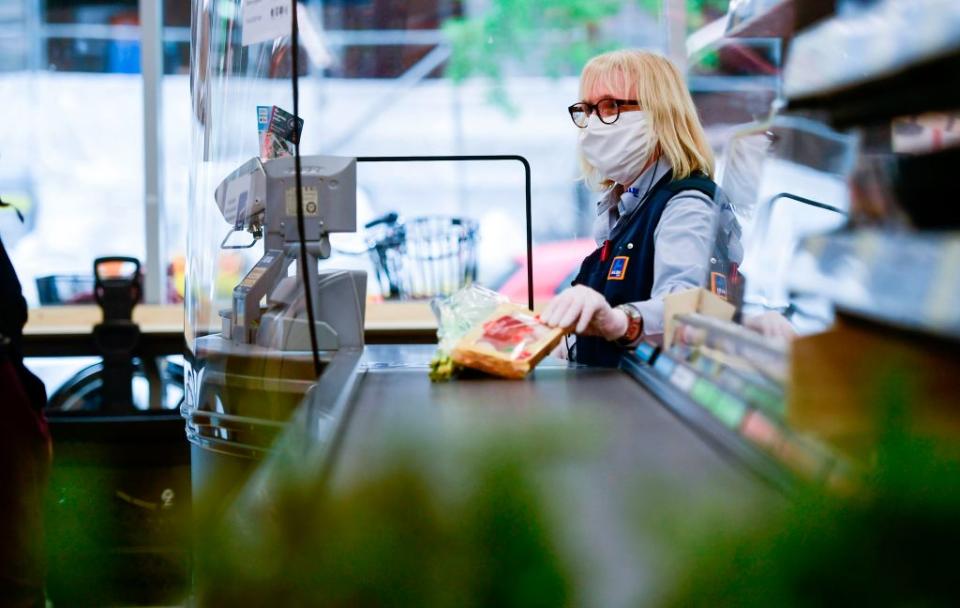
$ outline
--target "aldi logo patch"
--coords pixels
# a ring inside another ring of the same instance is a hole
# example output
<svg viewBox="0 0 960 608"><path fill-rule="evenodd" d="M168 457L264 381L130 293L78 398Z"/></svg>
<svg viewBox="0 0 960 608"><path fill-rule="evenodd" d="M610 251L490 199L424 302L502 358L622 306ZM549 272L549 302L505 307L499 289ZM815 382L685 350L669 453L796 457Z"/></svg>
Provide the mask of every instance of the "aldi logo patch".
<svg viewBox="0 0 960 608"><path fill-rule="evenodd" d="M624 280L629 260L629 256L618 256L613 259L607 278L609 280Z"/></svg>
<svg viewBox="0 0 960 608"><path fill-rule="evenodd" d="M727 300L727 279L725 275L719 272L711 272L711 291L715 294Z"/></svg>

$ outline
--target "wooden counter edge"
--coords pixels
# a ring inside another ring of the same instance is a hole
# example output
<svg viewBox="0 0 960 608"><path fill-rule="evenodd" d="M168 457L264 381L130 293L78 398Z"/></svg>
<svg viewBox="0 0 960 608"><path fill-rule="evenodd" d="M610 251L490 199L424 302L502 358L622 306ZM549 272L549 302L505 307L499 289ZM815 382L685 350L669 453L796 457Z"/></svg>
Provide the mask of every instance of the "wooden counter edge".
<svg viewBox="0 0 960 608"><path fill-rule="evenodd" d="M27 324L24 329L25 338L72 335L85 335L91 333L93 326L102 319L100 310L97 306L79 305L75 306L55 306L30 308ZM435 332L437 327L429 308L429 304L425 302L374 303L368 304L365 332ZM141 305L135 308L133 317L144 333L183 333L183 307L179 305Z"/></svg>

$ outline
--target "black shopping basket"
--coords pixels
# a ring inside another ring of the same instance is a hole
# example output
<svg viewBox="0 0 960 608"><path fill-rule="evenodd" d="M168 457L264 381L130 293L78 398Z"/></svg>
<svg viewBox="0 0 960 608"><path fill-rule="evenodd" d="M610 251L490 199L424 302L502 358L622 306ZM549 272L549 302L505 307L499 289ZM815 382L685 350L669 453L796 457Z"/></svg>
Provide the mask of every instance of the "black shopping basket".
<svg viewBox="0 0 960 608"><path fill-rule="evenodd" d="M386 299L423 299L451 294L458 289L475 281L477 273L477 251L478 226L476 221L464 218L444 216L424 216L401 222L395 212L366 224L369 250L380 289Z"/></svg>

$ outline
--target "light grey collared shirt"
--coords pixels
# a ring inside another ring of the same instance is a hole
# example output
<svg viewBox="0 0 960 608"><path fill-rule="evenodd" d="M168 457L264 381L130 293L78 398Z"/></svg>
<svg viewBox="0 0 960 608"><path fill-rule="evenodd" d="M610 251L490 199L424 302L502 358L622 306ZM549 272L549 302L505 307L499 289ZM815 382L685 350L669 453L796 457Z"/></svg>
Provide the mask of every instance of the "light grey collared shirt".
<svg viewBox="0 0 960 608"><path fill-rule="evenodd" d="M715 244L719 207L706 195L696 190L683 190L669 200L654 233L654 280L649 300L633 303L643 316L645 337L662 335L664 327L663 298L668 294L706 285L710 257ZM594 229L594 235L599 244L622 229L624 221L645 202L650 190L670 169L669 164L661 158L647 169L618 198L612 188L597 204L597 218Z"/></svg>

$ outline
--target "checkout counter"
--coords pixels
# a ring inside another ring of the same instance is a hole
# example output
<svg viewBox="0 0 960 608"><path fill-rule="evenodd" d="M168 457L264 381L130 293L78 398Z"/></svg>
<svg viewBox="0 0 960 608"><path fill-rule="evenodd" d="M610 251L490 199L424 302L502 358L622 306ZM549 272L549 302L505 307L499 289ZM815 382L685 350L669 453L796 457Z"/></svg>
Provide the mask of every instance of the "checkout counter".
<svg viewBox="0 0 960 608"><path fill-rule="evenodd" d="M426 373L433 348L408 344L366 346L364 332L367 280L361 271L317 270L317 263L330 255L331 233L356 231L356 160L342 157L303 156L302 175L298 179L293 158L248 161L222 179L215 189L216 208L230 227L218 249L232 249L232 234L246 231L253 237L248 248L263 240L263 254L234 289L227 307L190 294L209 292L202 282L215 283L215 277L194 276L199 288L188 288L187 316L188 355L183 412L193 449L194 491L201 496L213 478L238 479L267 452L292 418L294 427L307 426L313 441L329 445L323 466L334 470L337 463L350 461L351 444L373 442L390 428L411 426L441 432L445 412L488 407L495 417L519 410L585 412L600 408L619 430L630 430L637 451L634 467L650 461L669 477L685 477L686 473L699 470L784 489L789 485L781 471L734 433L693 408L674 407L677 396L665 391L647 371L651 361L627 363L622 370L597 370L555 361L541 366L528 381L512 382L487 378L432 385ZM222 327L211 327L212 310L218 310ZM194 239L204 247L217 239ZM218 252L201 251L210 258Z"/></svg>
<svg viewBox="0 0 960 608"><path fill-rule="evenodd" d="M212 495L223 497L223 511L243 511L250 496L270 496L263 488L294 449L299 470L319 472L333 488L363 477L371 463L381 457L398 429L413 429L424 442L440 442L455 436L465 423L511 425L544 416L569 422L586 436L602 435L601 447L589 450L564 485L564 504L558 509L573 540L596 566L595 577L583 582L601 605L624 605L638 593L654 594L661 575L663 548L655 534L638 547L622 540L633 537L632 522L657 515L666 503L689 507L692 521L697 506L710 503L734 516L782 507L790 493L794 475L697 404L683 397L637 356L631 356L620 370L579 367L548 357L526 381L516 381L476 376L445 383L430 383L427 370L436 346L412 343L435 336L435 325L423 305L382 303L370 307L364 348L342 350L330 358L314 390L282 407L238 420L225 412L187 412L190 476L196 501ZM76 308L59 315L57 309L41 310L28 329L28 346L36 356L43 352L45 341L78 341L63 329L81 336L80 316L94 312ZM163 339L178 315L145 307L138 314L148 344L157 333ZM644 512L625 515L621 508L639 494L652 497L637 503Z"/></svg>
<svg viewBox="0 0 960 608"><path fill-rule="evenodd" d="M785 507L789 493L789 473L704 412L669 400L661 385L626 366L623 370L570 366L564 360L546 359L524 382L472 376L445 383L431 383L427 376L433 345L369 345L361 351L343 351L333 357L313 391L290 414L289 423L281 428L275 418L239 428L234 421L200 417L210 426L197 425L198 417L189 418L194 494L198 499L230 497L220 507L223 521L237 522L237 534L277 507L271 504L291 475L303 476L305 488L317 483L335 492L365 478L391 455L398 436L411 438L419 445L448 446L462 436L465 427L518 429L544 419L560 425L579 448L560 449L557 463L546 457L546 468L559 467L561 474L547 476L548 495L563 498L550 506L568 544L590 568L579 583L595 605L626 605L655 597L669 580L671 551L657 529L638 533L639 522L662 521L666 504L675 515L670 525L696 527L706 504L732 522ZM440 460L447 458L440 450L433 455ZM262 442L276 439L271 450Z"/></svg>
<svg viewBox="0 0 960 608"><path fill-rule="evenodd" d="M620 369L587 368L548 358L524 381L465 376L448 383L432 383L427 375L434 346L412 343L370 344L363 331L367 304L365 278L358 272L325 269L332 232L356 232L355 159L304 155L299 181L292 158L252 159L225 175L201 165L198 183L205 186L194 206L209 234L191 240L196 269L187 287L185 400L181 409L190 443L193 499L219 525L235 523L238 535L273 511L272 500L284 493L276 486L299 476L318 493L335 492L366 476L402 434L425 446L453 442L465 426L519 428L543 418L557 421L571 431L573 444L595 436L593 447L564 460L552 507L577 554L589 556L591 576L582 583L594 605L626 605L639 595L661 593L671 559L657 534L636 534L635 521L661 517L666 504L680 517L676 525L694 524L704 504L715 505L732 521L784 506L793 484L793 474L737 432L653 373L652 358L630 355ZM253 257L260 256L235 286L229 300L210 298L218 281L210 261L232 247L234 233L250 234ZM214 232L230 230L222 241Z"/></svg>
<svg viewBox="0 0 960 608"><path fill-rule="evenodd" d="M375 307L356 268L338 275L330 258L332 233L359 233L356 165L348 158L303 155L299 173L291 156L273 158L269 142L278 138L299 141L302 126L293 121L274 132L272 117L262 122L260 155L252 159L252 138L235 137L252 118L251 100L278 105L257 107L269 117L297 105L286 84L255 66L275 65L276 44L246 44L213 31L200 33L192 75L195 121L189 209L190 227L184 327L188 351L183 414L190 443L193 496L218 526L226 522L240 536L274 513L272 502L291 475L319 493L335 492L361 479L386 458L398 433L424 445L450 445L466 427L496 425L513 428L544 418L561 422L575 445L587 440L591 447L551 465L552 509L570 549L589 565L582 583L588 605L635 605L662 593L674 562L656 525L669 513L672 525L687 530L696 525L703 504L715 505L725 521L733 522L782 508L793 489L796 474L739 433L739 420L718 418L656 371L652 356L630 356L620 369L593 369L547 358L525 381L463 376L450 383L431 383L427 374L434 347L397 335L382 345L356 329L370 324ZM242 255L245 276L232 277L226 294L218 262L228 255ZM444 252L439 257L453 262L456 277L476 279L476 258ZM400 231L371 246L384 271L392 269L393 239ZM242 52L248 67L202 60ZM531 260L530 180L527 174L527 260ZM313 133L323 125L323 116L303 116ZM442 294L472 281L441 281ZM379 211L397 203L389 188ZM502 211L510 202L500 200L484 202ZM528 297L533 301L532 268L528 267ZM638 532L636 522L646 520L652 527ZM424 259L438 259L428 247ZM463 228L462 217L450 223Z"/></svg>
<svg viewBox="0 0 960 608"><path fill-rule="evenodd" d="M547 358L527 380L517 381L477 376L446 383L431 383L427 377L433 345L369 345L362 350L338 353L330 362L317 384L299 405L269 417L246 419L241 429L232 416L205 412L189 412L187 420L196 424L188 434L193 446L194 486L200 492L209 484L216 485L221 470L250 472L270 451L270 446L285 433L306 437L315 447L322 467L332 472L360 466L366 449L380 443L398 428L415 428L442 435L445 422L461 413L503 420L533 412L555 412L587 417L599 411L599 417L612 421L625 445L621 457L636 467L689 481L693 486L710 479L727 479L735 489L760 488L764 493L789 494L791 481L789 473L694 403L685 402L632 355L621 369L591 368Z"/></svg>

